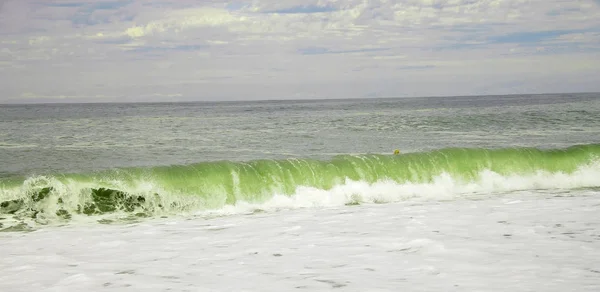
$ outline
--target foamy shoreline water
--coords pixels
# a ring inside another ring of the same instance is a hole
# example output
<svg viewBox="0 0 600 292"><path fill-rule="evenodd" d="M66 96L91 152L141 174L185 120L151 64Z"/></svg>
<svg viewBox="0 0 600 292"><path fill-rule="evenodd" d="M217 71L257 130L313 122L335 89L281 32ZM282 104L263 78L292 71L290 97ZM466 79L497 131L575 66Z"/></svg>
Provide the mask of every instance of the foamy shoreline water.
<svg viewBox="0 0 600 292"><path fill-rule="evenodd" d="M520 192L504 196L480 197L476 200L434 201L302 209L205 219L198 217L161 219L126 225L76 225L43 229L29 233L1 233L0 291L166 291L286 291L293 290L324 291L333 289L349 291L599 291L600 285L600 218L596 213L600 203L600 192L589 190L557 194Z"/></svg>

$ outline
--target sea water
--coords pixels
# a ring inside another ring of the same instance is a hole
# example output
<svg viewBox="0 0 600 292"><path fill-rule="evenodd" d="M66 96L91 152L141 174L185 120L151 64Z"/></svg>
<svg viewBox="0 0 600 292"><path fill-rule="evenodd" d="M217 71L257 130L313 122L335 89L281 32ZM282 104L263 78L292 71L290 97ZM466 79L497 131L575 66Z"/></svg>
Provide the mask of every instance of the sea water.
<svg viewBox="0 0 600 292"><path fill-rule="evenodd" d="M290 290L403 291L599 291L600 280L600 94L559 94L470 97L440 97L397 99L326 100L200 103L0 105L0 230L0 291L286 291Z"/></svg>

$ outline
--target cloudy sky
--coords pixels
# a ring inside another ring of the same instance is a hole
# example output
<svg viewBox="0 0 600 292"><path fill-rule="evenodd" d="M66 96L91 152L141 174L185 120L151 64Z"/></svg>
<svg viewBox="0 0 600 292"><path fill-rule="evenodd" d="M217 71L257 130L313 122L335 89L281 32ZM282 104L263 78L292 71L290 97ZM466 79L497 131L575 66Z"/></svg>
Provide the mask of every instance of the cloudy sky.
<svg viewBox="0 0 600 292"><path fill-rule="evenodd" d="M600 91L600 0L346 0L342 1L306 0L225 1L153 0L106 1L100 0L0 0L0 102L146 101L278 99L497 94Z"/></svg>

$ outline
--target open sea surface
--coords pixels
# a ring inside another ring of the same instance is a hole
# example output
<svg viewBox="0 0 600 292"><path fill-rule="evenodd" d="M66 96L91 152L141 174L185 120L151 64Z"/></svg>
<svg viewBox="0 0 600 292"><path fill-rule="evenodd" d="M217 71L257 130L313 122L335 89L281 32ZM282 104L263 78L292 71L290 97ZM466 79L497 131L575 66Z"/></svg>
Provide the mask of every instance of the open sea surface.
<svg viewBox="0 0 600 292"><path fill-rule="evenodd" d="M110 104L66 104L0 105L0 275L0 291L516 291L600 291L600 93L573 94L285 101Z"/></svg>

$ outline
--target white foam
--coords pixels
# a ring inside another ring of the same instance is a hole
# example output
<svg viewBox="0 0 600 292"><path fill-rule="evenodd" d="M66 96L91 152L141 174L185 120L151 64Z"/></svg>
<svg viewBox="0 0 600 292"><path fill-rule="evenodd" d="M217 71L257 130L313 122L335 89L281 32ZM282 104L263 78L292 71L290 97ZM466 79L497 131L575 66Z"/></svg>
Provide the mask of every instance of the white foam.
<svg viewBox="0 0 600 292"><path fill-rule="evenodd" d="M343 291L600 291L599 238L600 219L596 207L600 202L600 192L578 191L571 197L553 197L543 193L525 192L504 197L487 197L482 200L425 201L378 205L347 206L324 209L307 209L247 216L230 216L205 220L201 218L169 218L128 225L100 225L48 228L25 234L0 233L0 271L0 291L70 291L74 290L99 291L184 291L329 291L333 289Z"/></svg>
<svg viewBox="0 0 600 292"><path fill-rule="evenodd" d="M234 206L226 206L220 210L201 211L200 214L221 215L251 212L256 209L265 210L276 210L285 209L341 206L350 203L388 203L409 200L450 200L466 196L489 196L524 190L566 190L579 188L600 187L600 164L594 163L582 167L570 174L560 172L554 173L543 171L525 175L513 175L505 176L488 170L481 172L477 179L470 181L460 181L445 173L437 177L430 183L399 183L392 181L380 181L372 184L362 181L355 181L347 179L344 184L336 186L329 190L300 186L291 197L279 194L264 203L250 203L239 200Z"/></svg>
<svg viewBox="0 0 600 292"><path fill-rule="evenodd" d="M144 177L132 182L113 180L81 182L74 180L66 180L60 181L55 178L42 176L30 178L19 188L0 194L2 198L14 199L30 190L51 185L58 196L37 204L45 210L34 219L27 218L23 219L30 226L56 223L62 220L55 213L61 208L65 208L72 216L70 222L94 222L100 219L119 219L133 215L125 212L109 213L97 216L78 215L74 210L91 200L88 190L92 188L107 187L146 197L146 204L153 207L153 216L198 214L208 216L218 216L251 213L257 210L268 211L276 211L286 209L335 207L350 204L390 203L408 200L414 201L433 200L444 201L464 197L473 197L492 196L516 191L545 189L553 191L592 187L600 187L600 163L596 162L581 167L572 173L540 171L523 175L512 175L506 176L487 170L480 173L474 180L466 181L457 179L446 173L436 176L431 183L400 183L389 180L371 183L346 179L345 183L327 190L304 186L298 186L292 195L275 194L269 199L263 202L247 202L239 199L234 205L224 205L225 196L221 194L207 198L181 193L174 194L164 190L150 177ZM59 197L64 201L61 206L56 203ZM160 194L160 198L156 198L155 193ZM209 206L220 206L213 209ZM159 204L164 207L158 209ZM4 221L8 225L14 224Z"/></svg>

